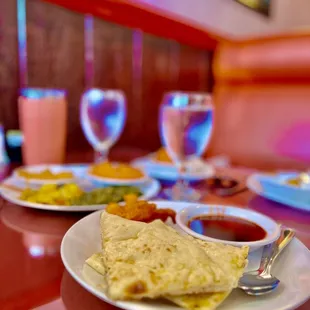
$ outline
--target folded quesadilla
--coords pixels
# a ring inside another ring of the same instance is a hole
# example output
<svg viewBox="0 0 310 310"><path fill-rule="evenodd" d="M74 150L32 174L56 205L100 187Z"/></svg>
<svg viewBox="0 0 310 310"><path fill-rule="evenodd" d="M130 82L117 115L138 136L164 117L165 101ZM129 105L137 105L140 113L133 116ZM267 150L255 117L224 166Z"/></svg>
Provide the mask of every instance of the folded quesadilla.
<svg viewBox="0 0 310 310"><path fill-rule="evenodd" d="M213 310L217 308L227 297L230 293L230 291L228 292L211 293L199 294L188 295L174 296L164 296L164 298L168 300L185 309L192 310ZM103 276L103 277L98 287L100 289L107 293L108 288L105 279L105 275L106 275L104 266L103 261L103 257L102 253L96 253L86 260L86 264L89 266L99 274Z"/></svg>
<svg viewBox="0 0 310 310"><path fill-rule="evenodd" d="M146 298L158 298L163 297L187 309L208 310L214 309L228 296L232 289L236 287L247 263L248 247L238 248L217 243L206 242L187 235L181 235L177 231L158 220L148 224L125 219L118 216L103 212L100 221L102 237L102 252L94 255L85 262L106 278L106 294L113 300L132 300Z"/></svg>

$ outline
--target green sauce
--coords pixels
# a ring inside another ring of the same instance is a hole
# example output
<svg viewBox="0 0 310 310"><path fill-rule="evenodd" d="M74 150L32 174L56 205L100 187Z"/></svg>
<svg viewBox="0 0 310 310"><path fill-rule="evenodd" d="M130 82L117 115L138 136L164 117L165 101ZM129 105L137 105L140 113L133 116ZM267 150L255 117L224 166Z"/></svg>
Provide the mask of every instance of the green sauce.
<svg viewBox="0 0 310 310"><path fill-rule="evenodd" d="M125 195L130 194L134 194L140 197L142 194L139 188L134 186L110 186L103 188L95 189L89 192L86 192L72 202L72 205L86 205L107 204L113 202L117 203L123 201Z"/></svg>

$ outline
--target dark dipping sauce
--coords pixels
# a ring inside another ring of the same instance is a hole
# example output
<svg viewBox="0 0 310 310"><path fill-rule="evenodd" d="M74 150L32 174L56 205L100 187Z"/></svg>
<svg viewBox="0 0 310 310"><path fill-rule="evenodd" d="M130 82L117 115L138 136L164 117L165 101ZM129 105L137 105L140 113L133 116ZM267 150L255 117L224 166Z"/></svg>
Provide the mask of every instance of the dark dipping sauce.
<svg viewBox="0 0 310 310"><path fill-rule="evenodd" d="M265 238L266 232L263 228L256 224L250 221L241 218L229 216L223 216L203 215L192 218L188 223L188 227L195 232L208 237L229 241L240 242L249 242L261 240Z"/></svg>

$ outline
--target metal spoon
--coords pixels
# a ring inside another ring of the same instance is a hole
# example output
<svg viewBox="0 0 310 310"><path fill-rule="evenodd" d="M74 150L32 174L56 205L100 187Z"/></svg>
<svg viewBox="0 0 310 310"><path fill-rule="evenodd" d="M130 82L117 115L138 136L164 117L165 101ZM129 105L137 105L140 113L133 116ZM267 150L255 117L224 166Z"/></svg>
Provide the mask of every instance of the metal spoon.
<svg viewBox="0 0 310 310"><path fill-rule="evenodd" d="M283 249L288 245L295 235L295 232L291 229L286 229L282 230L280 238L273 244L265 246L262 257L259 269L255 271L247 273L242 276L239 281L238 287L250 295L263 295L271 292L277 288L280 282L280 280L275 277L271 274L271 269L274 262Z"/></svg>

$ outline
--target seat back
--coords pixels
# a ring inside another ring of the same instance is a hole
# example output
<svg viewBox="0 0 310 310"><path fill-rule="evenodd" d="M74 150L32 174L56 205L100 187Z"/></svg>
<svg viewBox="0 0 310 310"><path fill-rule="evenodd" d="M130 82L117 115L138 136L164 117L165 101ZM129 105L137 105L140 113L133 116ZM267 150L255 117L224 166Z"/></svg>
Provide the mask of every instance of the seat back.
<svg viewBox="0 0 310 310"><path fill-rule="evenodd" d="M214 101L216 106L214 135L210 148L212 155L225 153L229 156L234 164L258 168L302 168L310 167L310 34L283 36L221 44L215 54L213 66L215 80L214 95Z"/></svg>

